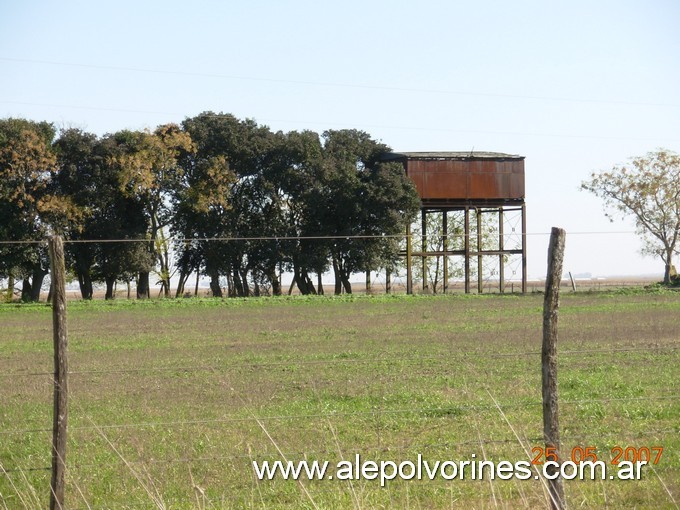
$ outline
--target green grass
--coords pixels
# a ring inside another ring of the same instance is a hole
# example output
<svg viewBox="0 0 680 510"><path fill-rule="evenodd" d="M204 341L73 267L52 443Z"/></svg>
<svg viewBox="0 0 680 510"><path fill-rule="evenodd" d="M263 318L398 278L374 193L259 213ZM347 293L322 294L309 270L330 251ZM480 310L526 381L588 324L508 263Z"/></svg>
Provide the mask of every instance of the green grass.
<svg viewBox="0 0 680 510"><path fill-rule="evenodd" d="M318 298L202 299L69 303L70 401L67 488L67 508L156 508L149 492L160 494L167 508L313 508L311 501L296 481L254 481L252 459L279 460L278 446L290 460L338 460L360 454L364 460L415 460L419 452L426 460L469 460L471 455L515 462L527 458L526 450L542 444L540 343L542 294L522 296L352 296ZM615 446L664 446L662 461L640 481L565 482L569 505L574 508L675 508L680 499L680 410L678 365L680 294L666 291L562 294L559 328L559 392L563 452L578 446L595 446L606 461ZM0 463L9 473L0 476L0 508L44 508L48 498L51 432L52 372L51 309L44 305L0 305ZM311 499L320 508L512 508L545 507L543 487L536 480L391 481L385 489L375 481L305 481Z"/></svg>

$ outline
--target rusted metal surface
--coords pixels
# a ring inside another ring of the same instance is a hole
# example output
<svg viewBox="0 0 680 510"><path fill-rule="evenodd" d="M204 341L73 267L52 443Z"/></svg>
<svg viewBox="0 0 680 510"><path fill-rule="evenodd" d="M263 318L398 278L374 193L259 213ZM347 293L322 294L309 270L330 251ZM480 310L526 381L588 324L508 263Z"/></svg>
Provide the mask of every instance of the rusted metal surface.
<svg viewBox="0 0 680 510"><path fill-rule="evenodd" d="M451 152L429 153L390 153L383 158L388 161L397 161L403 164L407 174L414 183L424 205L430 204L445 205L474 201L491 203L495 202L524 201L525 192L524 157L499 153L471 153Z"/></svg>

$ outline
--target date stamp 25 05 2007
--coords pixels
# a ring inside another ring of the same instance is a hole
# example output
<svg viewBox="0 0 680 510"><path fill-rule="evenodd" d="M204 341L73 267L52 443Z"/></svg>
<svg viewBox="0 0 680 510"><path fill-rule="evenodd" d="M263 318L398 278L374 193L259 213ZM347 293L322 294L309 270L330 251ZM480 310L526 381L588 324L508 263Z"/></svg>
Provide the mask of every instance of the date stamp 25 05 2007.
<svg viewBox="0 0 680 510"><path fill-rule="evenodd" d="M568 457L560 459L554 447L547 447L535 446L531 451L533 456L531 464L536 465L541 465L546 461L559 462L562 460L569 460L574 463L589 462L597 462L600 460L597 447L593 446L574 446L569 453ZM610 464L615 466L620 464L623 461L635 463L638 462L643 462L647 464L658 464L663 453L663 446L640 447L630 446L627 447L615 446L610 449L611 460Z"/></svg>

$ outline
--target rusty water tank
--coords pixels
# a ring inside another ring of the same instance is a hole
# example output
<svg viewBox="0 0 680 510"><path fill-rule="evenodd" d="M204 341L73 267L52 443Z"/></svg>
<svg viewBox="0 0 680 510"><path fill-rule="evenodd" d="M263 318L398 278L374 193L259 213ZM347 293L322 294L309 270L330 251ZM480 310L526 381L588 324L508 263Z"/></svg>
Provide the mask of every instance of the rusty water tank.
<svg viewBox="0 0 680 510"><path fill-rule="evenodd" d="M412 152L388 153L383 156L382 161L394 161L402 163L409 178L413 181L422 201L423 206L450 206L486 203L491 204L524 203L525 191L524 156L490 152L473 152Z"/></svg>

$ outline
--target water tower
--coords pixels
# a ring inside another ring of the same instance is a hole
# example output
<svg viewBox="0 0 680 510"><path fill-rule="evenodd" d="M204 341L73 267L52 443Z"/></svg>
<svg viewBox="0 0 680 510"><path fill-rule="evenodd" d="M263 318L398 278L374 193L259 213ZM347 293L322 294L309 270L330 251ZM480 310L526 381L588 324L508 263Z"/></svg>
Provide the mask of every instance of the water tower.
<svg viewBox="0 0 680 510"><path fill-rule="evenodd" d="M482 293L485 287L496 286L501 293L506 292L508 280L520 279L522 292L526 292L526 226L524 156L490 152L405 152L386 154L382 160L401 162L409 178L413 181L421 199L421 237L419 246L413 246L411 228L409 227L405 253L407 270L407 293L413 293L413 258L420 259L422 264L423 290L427 292L430 286L427 276L426 266L428 257L437 257L442 264L441 290L446 293L450 274L450 259L456 264L464 280L465 293L470 293L472 277L476 275L478 293ZM430 215L436 215L436 232L433 231Z"/></svg>

